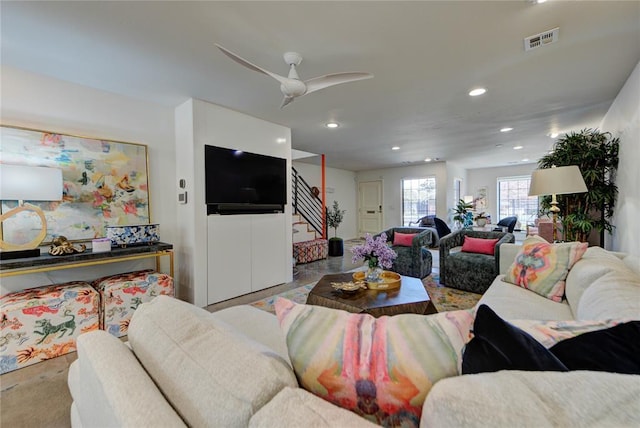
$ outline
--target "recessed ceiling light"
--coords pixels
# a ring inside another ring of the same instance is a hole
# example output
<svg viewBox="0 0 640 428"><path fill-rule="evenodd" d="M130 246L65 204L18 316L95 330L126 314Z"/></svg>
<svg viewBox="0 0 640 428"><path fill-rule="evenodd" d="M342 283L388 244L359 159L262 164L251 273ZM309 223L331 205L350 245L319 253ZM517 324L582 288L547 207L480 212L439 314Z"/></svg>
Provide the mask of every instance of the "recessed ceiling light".
<svg viewBox="0 0 640 428"><path fill-rule="evenodd" d="M334 122L330 122L325 125L327 128L331 128L333 129L339 127L339 124Z"/></svg>
<svg viewBox="0 0 640 428"><path fill-rule="evenodd" d="M394 146L390 149L394 150L398 150L401 148L398 146Z"/></svg>
<svg viewBox="0 0 640 428"><path fill-rule="evenodd" d="M524 158L523 157L522 162L527 162L530 160L528 158Z"/></svg>
<svg viewBox="0 0 640 428"><path fill-rule="evenodd" d="M508 132L513 130L513 128L511 127L505 127L500 129L500 132Z"/></svg>
<svg viewBox="0 0 640 428"><path fill-rule="evenodd" d="M548 136L550 136L550 138L554 138L554 139L558 137L559 133L552 133Z"/></svg>
<svg viewBox="0 0 640 428"><path fill-rule="evenodd" d="M286 138L277 138L276 141L279 144L285 143L286 142Z"/></svg>
<svg viewBox="0 0 640 428"><path fill-rule="evenodd" d="M486 89L484 88L478 88L474 89L469 92L469 96L478 96L486 93Z"/></svg>
<svg viewBox="0 0 640 428"><path fill-rule="evenodd" d="M430 162L433 160L430 158L425 158L424 161L426 162Z"/></svg>
<svg viewBox="0 0 640 428"><path fill-rule="evenodd" d="M523 148L523 146L519 145L518 146L514 146L513 149L515 150L519 150Z"/></svg>

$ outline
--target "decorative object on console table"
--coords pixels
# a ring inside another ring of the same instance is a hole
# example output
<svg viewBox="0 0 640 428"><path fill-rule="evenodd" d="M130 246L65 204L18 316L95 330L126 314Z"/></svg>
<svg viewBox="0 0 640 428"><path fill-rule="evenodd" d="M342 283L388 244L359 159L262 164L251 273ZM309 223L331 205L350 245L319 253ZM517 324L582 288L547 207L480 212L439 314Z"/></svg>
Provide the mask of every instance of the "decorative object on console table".
<svg viewBox="0 0 640 428"><path fill-rule="evenodd" d="M62 200L58 203L37 203L49 219L48 232L43 243L48 244L57 236L63 235L72 241L88 241L94 238L105 236L105 225L145 224L150 222L147 150L145 145L81 137L28 129L0 126L0 158L16 164L34 166L51 166L61 169L64 183ZM2 232L4 239L13 243L23 232L25 226L22 222L5 222ZM15 202L2 200L2 213L8 211ZM40 180L41 185L46 180Z"/></svg>
<svg viewBox="0 0 640 428"><path fill-rule="evenodd" d="M95 253L106 252L111 251L111 240L108 238L98 238L92 240L92 252Z"/></svg>
<svg viewBox="0 0 640 428"><path fill-rule="evenodd" d="M329 256L343 256L344 252L344 247L342 238L337 237L337 229L343 220L346 210L340 210L338 202L334 200L332 209L328 209L326 214L327 224L330 227L334 229L334 237L329 239Z"/></svg>
<svg viewBox="0 0 640 428"><path fill-rule="evenodd" d="M69 255L70 254L81 253L85 251L86 247L84 244L80 244L79 247L75 247L67 238L63 236L59 236L53 240L53 242L49 250L49 254L55 256Z"/></svg>
<svg viewBox="0 0 640 428"><path fill-rule="evenodd" d="M149 224L147 225L112 226L106 226L107 234L107 238L109 238L113 247L124 247L132 245L152 244L160 241L159 236L159 224Z"/></svg>
<svg viewBox="0 0 640 428"><path fill-rule="evenodd" d="M56 168L0 164L0 201L18 201L16 206L0 215L0 259L10 259L40 256L39 246L47 235L47 222L43 211L40 207L24 202L25 200L32 201L61 201L63 194L63 186L62 171ZM25 230L39 230L39 233L28 242L19 244L5 241L5 226L10 225L18 232L11 235L12 239L18 238L20 234L24 238ZM41 224L32 223L33 219L28 216L17 215L24 211L32 211L37 215Z"/></svg>
<svg viewBox="0 0 640 428"><path fill-rule="evenodd" d="M531 178L531 182L529 192L529 196L536 196L551 195L552 197L550 210L553 214L552 218L553 228L553 242L557 242L557 216L560 211L556 197L557 194L563 194L584 193L588 190L581 174L579 167L575 165L547 168L533 171Z"/></svg>

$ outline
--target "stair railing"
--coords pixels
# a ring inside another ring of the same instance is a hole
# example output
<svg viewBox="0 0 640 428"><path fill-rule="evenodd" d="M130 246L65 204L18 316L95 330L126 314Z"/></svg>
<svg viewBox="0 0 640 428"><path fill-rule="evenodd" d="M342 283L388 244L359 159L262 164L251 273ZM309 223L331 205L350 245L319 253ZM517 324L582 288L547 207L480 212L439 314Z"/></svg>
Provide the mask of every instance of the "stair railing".
<svg viewBox="0 0 640 428"><path fill-rule="evenodd" d="M292 186L293 200L292 205L294 214L298 214L317 232L326 239L323 233L323 227L322 202L319 196L318 189L311 187L297 171L293 166L292 169Z"/></svg>

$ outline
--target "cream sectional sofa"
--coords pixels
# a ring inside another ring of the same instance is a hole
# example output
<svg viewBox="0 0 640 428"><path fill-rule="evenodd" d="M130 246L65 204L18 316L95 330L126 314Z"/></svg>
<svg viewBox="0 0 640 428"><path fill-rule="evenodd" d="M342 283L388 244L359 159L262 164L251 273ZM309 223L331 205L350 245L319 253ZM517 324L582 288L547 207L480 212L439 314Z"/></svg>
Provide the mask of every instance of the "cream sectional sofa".
<svg viewBox="0 0 640 428"><path fill-rule="evenodd" d="M175 299L161 296L137 309L129 328L129 344L124 343L101 330L84 334L78 340L78 359L69 370L69 387L72 395L71 422L74 427L112 426L321 427L364 427L372 424L353 413L335 406L299 388L288 356L286 343L275 316L249 306L239 306L212 313ZM585 371L561 372L503 372L450 377L437 382L426 397L420 423L422 427L489 426L640 426L640 376ZM505 319L583 320L617 318L640 319L640 277L638 259L591 247L572 269L567 280L566 302L557 303L502 281L499 275L481 300ZM518 245L504 244L501 251L501 273L511 264L518 249Z"/></svg>

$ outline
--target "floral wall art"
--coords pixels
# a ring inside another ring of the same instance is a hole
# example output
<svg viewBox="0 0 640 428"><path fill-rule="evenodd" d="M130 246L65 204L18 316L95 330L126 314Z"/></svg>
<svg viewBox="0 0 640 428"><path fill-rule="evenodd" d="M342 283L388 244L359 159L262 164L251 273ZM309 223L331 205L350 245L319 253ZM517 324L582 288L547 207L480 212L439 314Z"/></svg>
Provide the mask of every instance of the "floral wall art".
<svg viewBox="0 0 640 428"><path fill-rule="evenodd" d="M87 240L105 236L105 226L116 225L149 224L150 220L148 178L147 149L145 145L94 139L28 129L0 126L0 163L61 168L63 172L63 201L43 202L31 202L42 208L47 219L48 234L44 241L49 241L62 234L71 240ZM2 222L2 234L5 240L12 242L29 241L29 234L41 228L39 219L27 212ZM19 201L2 201L2 213L16 206Z"/></svg>

